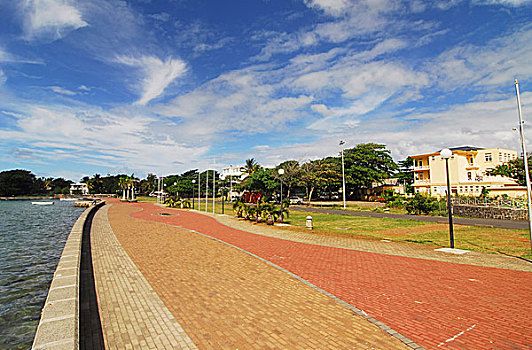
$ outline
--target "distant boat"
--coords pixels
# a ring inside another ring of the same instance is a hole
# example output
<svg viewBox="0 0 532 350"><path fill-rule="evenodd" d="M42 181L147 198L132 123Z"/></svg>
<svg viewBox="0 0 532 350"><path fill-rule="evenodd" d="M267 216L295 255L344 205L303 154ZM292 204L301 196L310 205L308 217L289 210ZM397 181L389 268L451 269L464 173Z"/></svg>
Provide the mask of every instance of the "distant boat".
<svg viewBox="0 0 532 350"><path fill-rule="evenodd" d="M61 201L75 201L81 199L79 198L65 198L61 197L60 200Z"/></svg>
<svg viewBox="0 0 532 350"><path fill-rule="evenodd" d="M34 202L31 202L32 205L54 205L54 202L52 201L38 201Z"/></svg>

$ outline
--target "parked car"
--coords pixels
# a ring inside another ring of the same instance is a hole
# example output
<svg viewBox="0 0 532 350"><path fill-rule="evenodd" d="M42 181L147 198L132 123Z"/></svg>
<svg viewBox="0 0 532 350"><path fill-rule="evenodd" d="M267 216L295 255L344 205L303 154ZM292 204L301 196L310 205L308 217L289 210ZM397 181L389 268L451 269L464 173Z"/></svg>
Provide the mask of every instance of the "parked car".
<svg viewBox="0 0 532 350"><path fill-rule="evenodd" d="M291 196L289 199L290 204L303 204L303 199L301 197L295 196Z"/></svg>

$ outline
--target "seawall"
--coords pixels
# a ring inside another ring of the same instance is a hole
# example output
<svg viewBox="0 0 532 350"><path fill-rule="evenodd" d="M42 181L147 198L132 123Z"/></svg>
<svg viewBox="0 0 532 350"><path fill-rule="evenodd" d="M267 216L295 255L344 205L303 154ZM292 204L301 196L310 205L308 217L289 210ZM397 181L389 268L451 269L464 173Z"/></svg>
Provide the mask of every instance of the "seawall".
<svg viewBox="0 0 532 350"><path fill-rule="evenodd" d="M81 269L80 264L82 253L82 241L85 224L104 203L103 201L86 209L80 216L73 226L66 243L51 283L46 301L41 313L41 318L35 336L32 349L79 349L79 337L80 283Z"/></svg>

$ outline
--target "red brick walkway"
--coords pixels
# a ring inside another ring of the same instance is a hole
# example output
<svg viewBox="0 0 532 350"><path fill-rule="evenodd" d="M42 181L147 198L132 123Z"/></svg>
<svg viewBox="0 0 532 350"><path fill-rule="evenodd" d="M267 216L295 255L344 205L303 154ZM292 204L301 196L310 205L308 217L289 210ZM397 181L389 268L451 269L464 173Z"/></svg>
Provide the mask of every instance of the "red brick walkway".
<svg viewBox="0 0 532 350"><path fill-rule="evenodd" d="M131 215L136 218L161 222L197 231L234 245L274 263L288 270L367 313L426 348L481 349L517 349L532 348L532 273L411 258L307 244L257 235L228 227L205 215L186 211L179 211L179 215L161 216L156 214L166 210L146 203L134 204L145 209Z"/></svg>

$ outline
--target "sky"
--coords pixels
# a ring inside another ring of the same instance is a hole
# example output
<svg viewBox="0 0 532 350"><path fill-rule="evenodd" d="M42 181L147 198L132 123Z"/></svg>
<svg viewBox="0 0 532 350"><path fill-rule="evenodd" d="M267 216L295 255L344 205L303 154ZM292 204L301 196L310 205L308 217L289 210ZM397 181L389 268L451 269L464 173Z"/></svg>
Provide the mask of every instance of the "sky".
<svg viewBox="0 0 532 350"><path fill-rule="evenodd" d="M273 166L291 158L301 162L339 154L341 139L347 148L366 142L385 144L396 161L418 154L456 146L498 147L519 150L518 118L514 78L519 79L524 121L532 120L532 0L227 0L79 0L0 0L0 170L28 169L38 176L64 177L76 181L85 175L126 173L144 177L148 172L163 176L191 170L241 165L249 158L255 158L262 166ZM532 130L526 127L526 141L532 141Z"/></svg>

